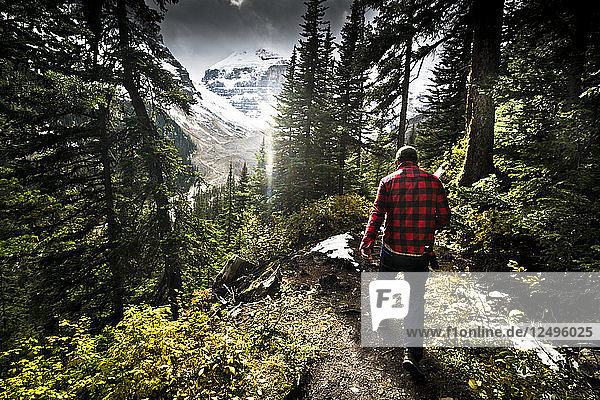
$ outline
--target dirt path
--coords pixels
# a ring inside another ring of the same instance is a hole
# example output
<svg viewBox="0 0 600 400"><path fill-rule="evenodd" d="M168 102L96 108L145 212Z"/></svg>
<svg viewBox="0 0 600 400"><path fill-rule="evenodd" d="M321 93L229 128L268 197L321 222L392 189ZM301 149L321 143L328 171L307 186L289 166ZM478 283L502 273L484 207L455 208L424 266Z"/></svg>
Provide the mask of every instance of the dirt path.
<svg viewBox="0 0 600 400"><path fill-rule="evenodd" d="M397 348L365 348L360 346L360 273L349 261L332 259L321 253L305 253L294 257L281 265L282 276L281 297L278 301L281 314L280 321L303 331L307 340L316 350L318 356L298 383L297 387L286 399L313 399L317 400L360 399L468 399L472 396L465 388L464 382L458 382L439 366L430 354L426 354L421 366L426 376L424 381L416 382L401 368L402 350ZM358 235L353 234L354 239L350 243L354 250L358 245ZM376 270L375 265L368 270Z"/></svg>
<svg viewBox="0 0 600 400"><path fill-rule="evenodd" d="M349 260L333 259L322 253L304 251L276 265L282 275L278 293L273 297L263 297L252 303L243 303L238 310L245 321L252 323L256 312L266 312L273 327L292 336L298 341L313 349L314 357L305 372L297 379L295 387L287 396L286 400L416 399L433 400L475 399L480 397L469 388L469 378L492 370L497 374L489 379L502 389L513 390L512 381L515 385L524 383L513 375L502 375L500 370L492 365L495 353L488 351L442 348L425 349L425 356L421 364L424 380L416 381L401 368L403 350L399 348L368 348L360 346L360 270ZM555 375L565 384L591 394L587 397L583 394L577 398L595 398L589 383L585 382L579 374L565 370ZM437 255L443 270L457 265L460 270L473 267L470 260L459 258L446 250ZM540 378L533 377L531 382L540 389L543 377L550 372L530 359L529 365ZM352 232L348 243L356 257L359 232ZM361 265L361 270L376 271L378 267ZM553 387L545 392L556 390L560 393L565 393L561 388ZM498 376L508 381L497 382ZM578 360L582 363L587 362L585 357ZM526 356L514 353L515 357ZM354 261L360 263L359 259L355 257Z"/></svg>

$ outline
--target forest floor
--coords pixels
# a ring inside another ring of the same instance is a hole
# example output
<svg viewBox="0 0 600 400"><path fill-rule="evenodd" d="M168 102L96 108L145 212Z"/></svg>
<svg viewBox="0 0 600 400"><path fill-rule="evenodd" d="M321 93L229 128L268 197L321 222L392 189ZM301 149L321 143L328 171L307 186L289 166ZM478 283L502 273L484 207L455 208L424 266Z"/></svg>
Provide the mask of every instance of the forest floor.
<svg viewBox="0 0 600 400"><path fill-rule="evenodd" d="M299 377L295 389L285 398L290 399L332 400L345 399L474 399L474 394L468 387L465 377L439 362L439 358L426 349L421 365L423 379L415 379L402 368L403 349L399 348L374 348L362 347L360 341L360 271L377 271L377 266L364 264L357 253L359 234L354 232L349 243L360 269L347 260L331 258L324 254L316 252L299 253L280 264L282 278L279 296L272 300L246 304L242 308L242 315L251 316L253 312L267 308L274 314L274 321L289 332L294 332L313 348L315 355L306 372Z"/></svg>

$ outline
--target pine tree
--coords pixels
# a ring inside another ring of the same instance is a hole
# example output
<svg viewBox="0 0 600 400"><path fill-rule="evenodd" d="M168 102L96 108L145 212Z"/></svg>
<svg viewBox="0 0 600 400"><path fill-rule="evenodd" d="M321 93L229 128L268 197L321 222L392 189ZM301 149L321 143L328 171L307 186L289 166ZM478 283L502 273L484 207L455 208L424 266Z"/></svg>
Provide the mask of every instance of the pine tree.
<svg viewBox="0 0 600 400"><path fill-rule="evenodd" d="M140 80L136 78L141 73L140 66L145 65L147 69L144 73L157 90L163 86L160 75L152 75L153 68L158 69L157 64L148 63L147 59L164 52L164 46L159 35L159 23L162 18L161 14L154 12L141 0L117 0L114 11L117 22L119 51L119 56L122 67L121 82L129 96L135 116L135 124L141 135L145 161L149 179L149 189L155 203L157 223L159 232L161 256L164 261L164 271L156 293L158 303L165 299L169 302L173 319L178 317L179 307L178 298L182 290L182 282L177 242L169 214L171 207L169 199L167 176L169 167L164 165L160 150L164 143L164 139L159 133L147 110L142 94L144 89ZM185 111L189 109L185 98L162 98L163 102L182 105ZM163 1L158 3L160 10L164 12L166 3ZM143 48L151 49L147 54ZM130 9L133 14L129 14Z"/></svg>
<svg viewBox="0 0 600 400"><path fill-rule="evenodd" d="M112 154L115 150L115 143L117 139L114 131L111 127L111 105L115 96L114 88L109 87L103 91L104 102L99 105L95 118L96 122L95 126L100 136L100 159L102 166L102 180L104 195L104 203L106 220L107 252L107 263L111 272L112 300L112 320L116 322L120 321L124 312L125 268L124 258L120 254L120 244L124 241L122 235L122 229L118 216L115 188L116 182L116 163ZM83 77L93 81L99 81L108 85L112 82L111 75L105 71L101 72L99 61L100 46L102 41L102 21L103 15L102 2L86 0L83 5L85 19L92 35L89 51L92 53L90 75Z"/></svg>
<svg viewBox="0 0 600 400"><path fill-rule="evenodd" d="M426 2L411 0L366 0L366 4L372 6L378 13L374 21L374 32L370 35L367 58L377 67L378 75L370 91L377 104L374 111L379 115L379 127L392 126L396 129L396 148L404 143L406 131L406 115L409 85L412 71L441 44L454 36L461 23L461 19L468 9L469 1L465 0L450 1L438 0ZM419 47L413 48L420 43Z"/></svg>
<svg viewBox="0 0 600 400"><path fill-rule="evenodd" d="M56 329L56 314L69 318L84 314L92 315L95 324L120 320L125 303L148 299L152 295L143 287L158 280L156 266L164 263L168 254L180 254L177 236L165 237L156 226L171 222L171 215L148 201L164 190L167 206L176 198L181 187L177 180L187 173L167 133L157 129L151 136L143 124L153 120L163 106L175 103L187 110L187 100L169 72L161 69L160 60L166 53L159 34L159 24L166 3L161 1L157 10L147 7L144 2L90 1L49 2L31 1L1 4L3 41L0 64L3 78L1 98L2 110L2 152L0 166L12 188L21 187L27 193L39 193L39 207L29 223L22 221L22 227L31 227L38 243L36 250L20 256L17 261L23 266L13 278L30 282L21 295L29 304L21 320L34 328ZM137 89L140 100L134 102L119 89L126 79L128 89ZM123 20L135 28L125 44L124 38ZM163 172L163 184L157 184L156 164ZM146 119L133 117L137 106L138 114L146 113ZM172 220L181 221L176 208ZM16 260L2 260L3 268ZM170 238L172 251L164 251Z"/></svg>
<svg viewBox="0 0 600 400"><path fill-rule="evenodd" d="M465 28L458 31L456 36L449 39L443 46L438 64L434 65L432 83L425 97L426 108L420 112L427 117L419 128L416 139L416 146L419 150L420 157L425 167L432 168L434 163L439 160L442 155L448 152L455 143L464 135L466 94L466 86L469 68L471 41L472 34L465 23Z"/></svg>
<svg viewBox="0 0 600 400"><path fill-rule="evenodd" d="M307 12L302 16L303 21L300 25L302 29L298 50L298 92L299 123L298 160L297 165L298 171L296 184L298 188L299 198L295 199L296 204L301 203L315 195L315 163L319 164L320 160L316 159L317 123L321 109L317 101L321 89L319 85L325 75L325 67L321 51L325 37L324 24L325 7L323 6L324 0L310 0L306 2Z"/></svg>
<svg viewBox="0 0 600 400"><path fill-rule="evenodd" d="M282 189L278 196L278 203L289 209L333 191L330 182L335 173L335 164L332 156L334 149L332 75L333 77L333 37L327 24L323 18L325 14L324 0L311 0L306 2L307 9L303 17L301 36L297 49L297 58L294 64L293 73L288 75L286 90L282 95L280 125L276 135L275 146L276 153L275 176L276 188Z"/></svg>
<svg viewBox="0 0 600 400"><path fill-rule="evenodd" d="M294 198L297 186L293 183L297 181L297 162L298 156L297 147L293 144L298 143L300 130L299 125L300 120L297 87L297 53L296 46L294 46L289 66L284 76L285 80L281 91L277 98L277 113L275 120L277 126L274 141L275 155L274 160L273 183L277 201L280 207L286 209L290 208L289 200Z"/></svg>
<svg viewBox="0 0 600 400"><path fill-rule="evenodd" d="M224 203L224 229L226 237L225 243L228 247L231 243L232 237L237 226L234 206L235 186L235 179L233 175L233 166L231 161L230 161L228 177L226 183L224 190L225 194Z"/></svg>
<svg viewBox="0 0 600 400"><path fill-rule="evenodd" d="M493 159L492 159L494 139L495 108L491 92L494 86L500 62L501 37L504 5L504 0L485 1L481 0L474 0L472 12L473 20L473 41L467 95L466 118L468 142L467 152L459 181L462 186L470 186L478 180L491 174L494 170Z"/></svg>
<svg viewBox="0 0 600 400"><path fill-rule="evenodd" d="M250 186L250 191L251 203L255 206L256 212L259 216L264 215L268 212L269 208L268 202L271 196L270 191L270 183L266 168L266 148L265 137L264 137L259 151L256 155L257 160L257 164L254 169L251 179Z"/></svg>
<svg viewBox="0 0 600 400"><path fill-rule="evenodd" d="M317 82L318 89L314 101L317 105L318 109L316 116L313 149L311 157L311 162L313 169L314 190L313 199L323 195L335 193L335 187L331 185L337 175L336 145L337 137L335 93L335 71L336 65L333 53L335 45L329 22L325 29L325 35L320 56L321 67Z"/></svg>
<svg viewBox="0 0 600 400"><path fill-rule="evenodd" d="M236 209L239 214L243 215L249 205L250 189L250 178L246 162L244 162L240 175L236 192L235 196L236 204Z"/></svg>
<svg viewBox="0 0 600 400"><path fill-rule="evenodd" d="M365 97L365 84L367 77L363 56L365 49L365 9L361 0L354 0L351 7L351 13L341 32L342 41L340 47L340 61L336 70L336 99L337 129L336 152L338 167L338 193L343 194L346 189L357 188L362 173L361 168L362 134L366 120L364 107ZM352 166L348 166L348 156L354 152L354 162Z"/></svg>
<svg viewBox="0 0 600 400"><path fill-rule="evenodd" d="M2 257L2 270L19 271L9 278L28 282L21 293L22 299L11 299L17 304L25 298L28 304L18 319L33 328L56 329L55 314L86 312L97 315L98 320L108 316L102 308L106 293L98 294L98 287L111 279L104 274L107 264L112 269L114 282L113 313L118 319L122 305L122 281L115 272L118 261L113 248L118 237L112 184L114 173L108 154L115 150L109 125L113 88L108 85L101 85L89 75L98 69L89 43L94 43L94 36L85 27L87 22L72 4L30 1L15 3L2 3L2 17L0 29L3 33L0 67L2 71L1 115L3 144L0 165L4 182L10 190L18 188L30 196L18 196L6 204L6 209L18 210L10 217L19 228L7 234L5 244L20 237L23 251L17 258ZM33 197L39 197L37 204L31 202L29 211L20 208L24 201L30 201ZM26 238L35 239L36 247L29 249ZM8 267L13 263L20 265L17 269Z"/></svg>

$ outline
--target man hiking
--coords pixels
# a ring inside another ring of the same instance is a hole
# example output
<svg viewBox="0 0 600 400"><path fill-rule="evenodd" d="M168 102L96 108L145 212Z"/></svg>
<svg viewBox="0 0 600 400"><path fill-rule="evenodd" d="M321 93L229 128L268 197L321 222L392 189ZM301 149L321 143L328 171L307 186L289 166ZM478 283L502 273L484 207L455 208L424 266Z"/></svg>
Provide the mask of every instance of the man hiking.
<svg viewBox="0 0 600 400"><path fill-rule="evenodd" d="M378 191L360 247L361 255L370 261L374 244L380 227L385 217L384 233L379 266L379 272L404 272L404 278L410 285L409 307L408 314L404 320L405 329L413 327L422 328L424 319L424 296L429 260L428 253L432 251L435 231L450 222L450 212L445 191L441 182L436 176L417 167L418 157L416 149L411 146L404 146L397 151L396 158L397 170L380 181ZM405 346L403 367L411 373L419 373L418 366L423 354L423 337L406 340L405 335Z"/></svg>

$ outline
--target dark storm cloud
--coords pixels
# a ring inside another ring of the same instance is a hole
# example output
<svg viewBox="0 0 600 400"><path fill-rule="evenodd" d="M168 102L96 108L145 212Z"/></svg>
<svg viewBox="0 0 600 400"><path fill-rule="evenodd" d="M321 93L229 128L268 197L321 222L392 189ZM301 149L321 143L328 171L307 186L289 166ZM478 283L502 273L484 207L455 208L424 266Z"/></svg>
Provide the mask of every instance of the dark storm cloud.
<svg viewBox="0 0 600 400"><path fill-rule="evenodd" d="M287 57L290 53L293 45L297 41L301 16L305 11L303 0L225 0L182 0L177 4L170 7L162 27L165 42L177 58L188 68L195 79L200 79L204 70L212 64L226 57L234 50L251 50L263 47L278 52ZM329 0L324 4L329 7L326 18L331 21L332 29L337 37L350 7L350 0ZM231 3L239 3L238 7Z"/></svg>

